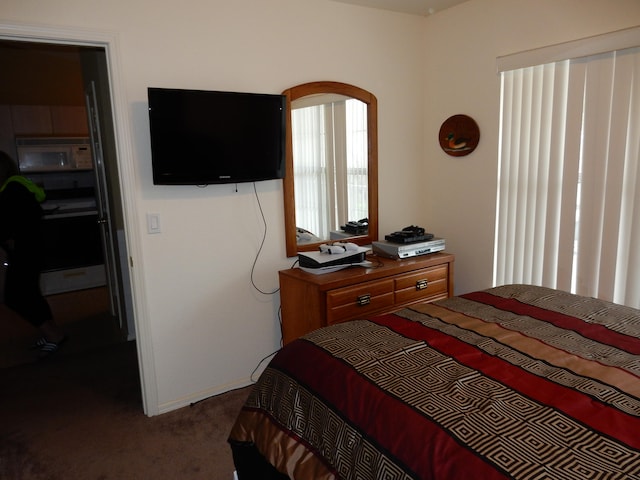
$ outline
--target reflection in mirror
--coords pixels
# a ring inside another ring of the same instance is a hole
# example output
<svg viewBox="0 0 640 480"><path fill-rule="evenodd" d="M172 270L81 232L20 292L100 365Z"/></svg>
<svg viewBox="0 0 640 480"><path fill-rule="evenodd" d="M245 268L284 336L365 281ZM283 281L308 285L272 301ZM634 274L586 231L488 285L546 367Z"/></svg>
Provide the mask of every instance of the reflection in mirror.
<svg viewBox="0 0 640 480"><path fill-rule="evenodd" d="M355 86L334 82L313 82L286 90L288 112L287 133L287 171L284 181L287 256L295 256L297 252L318 248L318 244L331 240L342 240L346 238L356 243L365 244L377 239L377 101L372 94Z"/></svg>
<svg viewBox="0 0 640 480"><path fill-rule="evenodd" d="M339 95L321 94L302 98L291 102L291 122L294 164L293 169L295 187L295 207L298 244L325 239L339 240L345 237L345 224L368 218L367 105L359 100Z"/></svg>

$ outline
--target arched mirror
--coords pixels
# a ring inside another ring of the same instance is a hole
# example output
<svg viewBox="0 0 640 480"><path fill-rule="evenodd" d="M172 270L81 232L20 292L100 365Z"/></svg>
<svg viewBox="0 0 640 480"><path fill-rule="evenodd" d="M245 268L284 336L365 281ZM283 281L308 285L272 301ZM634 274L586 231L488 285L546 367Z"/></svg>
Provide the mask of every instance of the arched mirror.
<svg viewBox="0 0 640 480"><path fill-rule="evenodd" d="M299 251L315 250L323 242L347 240L364 246L378 239L377 122L377 98L370 92L355 86L337 82L322 81L299 85L283 91L287 99L287 126L286 173L283 185L284 195L286 252L289 257L296 256Z"/></svg>

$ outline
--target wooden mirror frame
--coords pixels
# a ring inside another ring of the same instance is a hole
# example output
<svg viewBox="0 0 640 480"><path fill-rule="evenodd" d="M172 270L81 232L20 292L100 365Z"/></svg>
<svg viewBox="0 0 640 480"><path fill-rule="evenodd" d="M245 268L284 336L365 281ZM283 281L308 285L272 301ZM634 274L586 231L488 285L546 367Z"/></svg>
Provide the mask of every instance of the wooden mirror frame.
<svg viewBox="0 0 640 480"><path fill-rule="evenodd" d="M321 81L302 84L288 89L283 92L286 97L286 138L285 177L283 181L285 224L286 256L291 257L296 256L298 251L307 251L316 250L320 244L330 241L329 239L314 243L298 244L296 240L295 191L293 172L293 152L291 122L291 102L310 95L331 93L343 95L357 99L367 104L368 158L368 235L355 235L347 240L360 245L366 245L378 239L378 142L377 119L377 98L371 93L358 87L344 83L328 81Z"/></svg>

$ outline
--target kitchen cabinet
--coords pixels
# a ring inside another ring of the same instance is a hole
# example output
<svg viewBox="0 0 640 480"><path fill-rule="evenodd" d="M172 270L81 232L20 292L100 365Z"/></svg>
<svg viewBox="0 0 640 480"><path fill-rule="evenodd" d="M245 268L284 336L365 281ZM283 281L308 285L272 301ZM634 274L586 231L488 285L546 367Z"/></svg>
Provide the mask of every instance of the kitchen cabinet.
<svg viewBox="0 0 640 480"><path fill-rule="evenodd" d="M84 106L50 106L52 125L52 135L73 135L88 136L89 132L86 109Z"/></svg>
<svg viewBox="0 0 640 480"><path fill-rule="evenodd" d="M14 135L52 135L53 133L50 110L49 106L21 105L12 105L11 110L12 128Z"/></svg>
<svg viewBox="0 0 640 480"><path fill-rule="evenodd" d="M11 128L12 136L21 135L46 136L64 136L71 135L88 136L88 130L86 110L84 106L15 105L14 105L9 106L11 123Z"/></svg>

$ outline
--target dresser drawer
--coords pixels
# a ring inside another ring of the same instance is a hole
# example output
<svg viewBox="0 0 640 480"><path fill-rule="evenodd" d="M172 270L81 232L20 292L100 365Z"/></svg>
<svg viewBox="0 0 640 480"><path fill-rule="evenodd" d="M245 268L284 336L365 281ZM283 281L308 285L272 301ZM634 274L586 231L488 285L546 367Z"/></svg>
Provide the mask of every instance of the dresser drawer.
<svg viewBox="0 0 640 480"><path fill-rule="evenodd" d="M447 265L440 265L421 270L418 272L395 277L395 303L400 304L432 299L435 297L445 298L449 296L448 287L448 270Z"/></svg>
<svg viewBox="0 0 640 480"><path fill-rule="evenodd" d="M391 307L394 303L394 280L391 278L378 281L359 284L352 286L337 289L327 292L326 302L327 306L327 323L330 324L359 317L363 317L370 313L386 308Z"/></svg>
<svg viewBox="0 0 640 480"><path fill-rule="evenodd" d="M451 296L453 292L454 256L444 251L431 254L397 260L373 256L375 267L369 268L349 268L329 273L316 275L297 268L279 271L280 288L282 340L285 345L307 333L331 324L377 315L398 310L405 306L421 302L430 302Z"/></svg>

